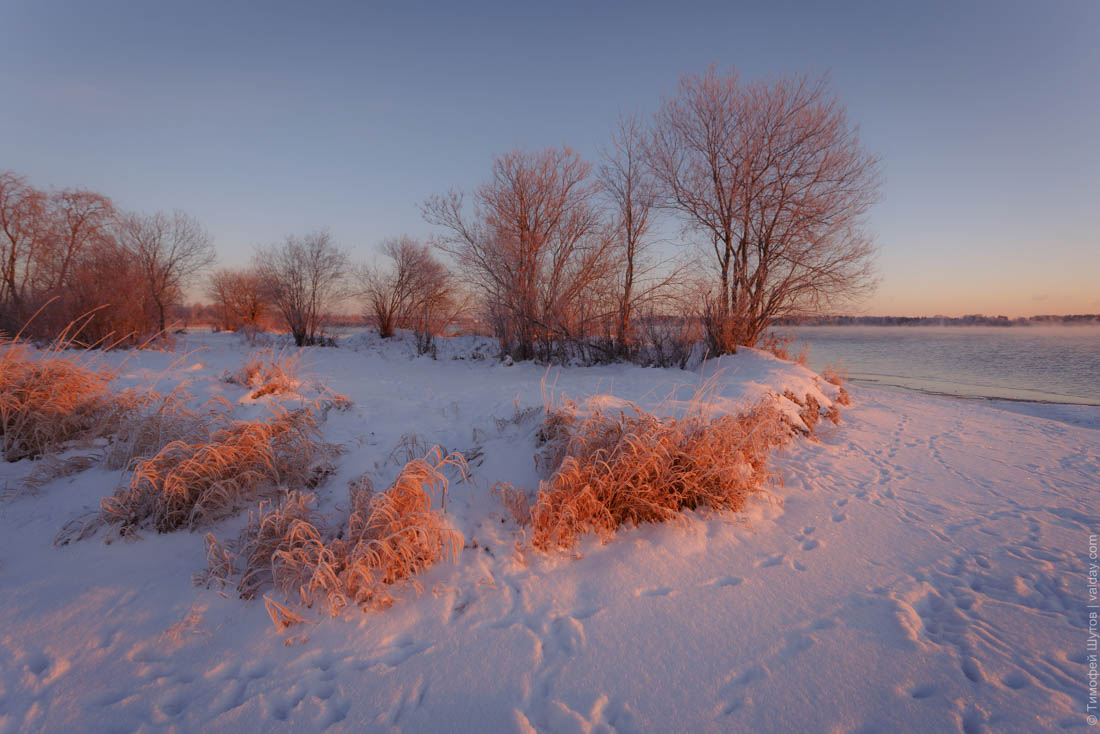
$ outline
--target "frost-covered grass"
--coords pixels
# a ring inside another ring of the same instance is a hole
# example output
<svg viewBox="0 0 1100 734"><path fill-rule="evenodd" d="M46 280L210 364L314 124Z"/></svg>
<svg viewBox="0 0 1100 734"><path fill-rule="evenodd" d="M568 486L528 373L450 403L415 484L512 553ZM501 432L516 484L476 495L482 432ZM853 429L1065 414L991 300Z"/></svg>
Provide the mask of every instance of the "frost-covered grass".
<svg viewBox="0 0 1100 734"><path fill-rule="evenodd" d="M119 525L122 535L134 534L144 526L162 532L203 527L227 516L260 496L261 492L281 487L304 488L315 484L327 458L326 447L318 431L318 418L309 408L279 410L271 417L257 420L228 422L197 442L175 440L163 446L155 454L136 463L126 485L102 502L102 517L105 522Z"/></svg>
<svg viewBox="0 0 1100 734"><path fill-rule="evenodd" d="M302 353L285 348L281 350L267 349L260 350L249 355L238 370L226 374L225 381L250 388L249 398L254 400L267 395L277 395L295 392L303 383Z"/></svg>
<svg viewBox="0 0 1100 734"><path fill-rule="evenodd" d="M450 482L444 472L449 467L465 468L461 456L444 456L438 447L424 457L408 461L389 488L376 494L368 476L363 475L349 485L349 516L339 527L327 528L322 517L314 509L315 495L291 490L278 503L262 503L231 547L207 535L208 569L200 578L203 582L234 583L242 599L253 599L271 585L309 607L322 601L335 616L350 603L362 608L387 608L395 602L389 588L403 581L420 592L424 591L415 576L443 558L456 559L462 544L462 535L450 528L442 511L432 508L432 497L444 495ZM289 627L286 610L282 605L268 606L276 626Z"/></svg>
<svg viewBox="0 0 1100 734"><path fill-rule="evenodd" d="M0 341L0 453L7 462L39 457L74 441L88 441L114 432L141 404L146 395L137 391L116 392L111 387L118 370L108 366L98 353L69 351L70 341L64 338L51 349L39 350L17 339Z"/></svg>
<svg viewBox="0 0 1100 734"><path fill-rule="evenodd" d="M571 548L584 533L596 533L608 540L620 526L674 520L683 510L704 508L732 512L739 511L752 493L765 491L774 477L767 469L772 453L788 439L786 427L773 399L764 400L738 415L708 417L702 407L678 418L656 416L633 405L614 411L580 410L574 403L556 407L546 418L540 431L549 478L540 487L532 515L533 545L542 550Z"/></svg>

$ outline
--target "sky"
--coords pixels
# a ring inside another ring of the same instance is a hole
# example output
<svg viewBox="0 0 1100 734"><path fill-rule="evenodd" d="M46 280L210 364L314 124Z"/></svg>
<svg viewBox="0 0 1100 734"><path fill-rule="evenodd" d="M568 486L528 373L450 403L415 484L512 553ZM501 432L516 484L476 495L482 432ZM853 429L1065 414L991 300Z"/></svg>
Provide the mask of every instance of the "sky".
<svg viewBox="0 0 1100 734"><path fill-rule="evenodd" d="M244 265L256 246L325 227L359 260L368 260L381 240L398 234L431 235L418 207L431 194L474 187L488 176L493 154L567 144L595 161L620 113L650 115L685 73L704 73L711 63L751 80L801 72L826 73L868 150L881 156L884 184L868 223L879 245L879 289L856 313L901 315L1100 313L1100 1L970 2L483 2L82 2L0 0L0 169L14 170L42 188L88 187L111 196L120 207L137 211L181 209L199 218L213 236L222 263Z"/></svg>

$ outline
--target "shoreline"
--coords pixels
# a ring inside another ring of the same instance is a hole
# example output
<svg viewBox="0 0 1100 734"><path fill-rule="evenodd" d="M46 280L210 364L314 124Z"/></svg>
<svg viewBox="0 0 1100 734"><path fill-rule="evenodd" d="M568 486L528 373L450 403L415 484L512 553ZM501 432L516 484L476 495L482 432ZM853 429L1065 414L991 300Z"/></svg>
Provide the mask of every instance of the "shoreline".
<svg viewBox="0 0 1100 734"><path fill-rule="evenodd" d="M937 397L944 397L975 402L998 402L1058 406L1070 406L1088 408L1100 408L1100 403L1090 403L1077 400L1048 400L1033 398L1011 397L983 395L967 395L886 382L874 379L855 377L848 377L846 381L864 386L895 390Z"/></svg>

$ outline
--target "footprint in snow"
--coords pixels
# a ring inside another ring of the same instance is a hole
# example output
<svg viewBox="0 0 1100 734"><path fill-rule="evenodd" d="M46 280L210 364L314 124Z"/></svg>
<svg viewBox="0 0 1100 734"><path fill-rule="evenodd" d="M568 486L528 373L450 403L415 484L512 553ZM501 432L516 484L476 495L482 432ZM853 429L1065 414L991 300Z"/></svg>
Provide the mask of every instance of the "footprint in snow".
<svg viewBox="0 0 1100 734"><path fill-rule="evenodd" d="M655 587L636 590L635 595L637 597L663 597L673 595L675 591L670 587Z"/></svg>
<svg viewBox="0 0 1100 734"><path fill-rule="evenodd" d="M704 586L708 586L717 588L724 587L734 587L740 585L743 581L741 577L728 576L726 577L718 577L705 582Z"/></svg>
<svg viewBox="0 0 1100 734"><path fill-rule="evenodd" d="M781 553L756 561L755 566L758 568L764 568L776 566L782 563L785 559L785 555Z"/></svg>

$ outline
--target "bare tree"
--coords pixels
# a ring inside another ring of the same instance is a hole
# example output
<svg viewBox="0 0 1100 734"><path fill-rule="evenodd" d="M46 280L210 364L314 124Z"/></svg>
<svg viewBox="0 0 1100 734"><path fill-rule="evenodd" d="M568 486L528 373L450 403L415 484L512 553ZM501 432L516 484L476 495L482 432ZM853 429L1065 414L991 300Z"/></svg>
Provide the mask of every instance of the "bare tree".
<svg viewBox="0 0 1100 734"><path fill-rule="evenodd" d="M46 245L50 228L48 201L46 194L27 183L26 179L11 172L0 172L0 320L7 323L0 326L16 331L32 311L30 307L37 273L42 259L41 251Z"/></svg>
<svg viewBox="0 0 1100 734"><path fill-rule="evenodd" d="M258 330L269 309L263 281L255 268L221 268L212 273L208 284L207 293L216 306L224 330L236 330L242 328Z"/></svg>
<svg viewBox="0 0 1100 734"><path fill-rule="evenodd" d="M272 303L285 322L298 346L316 344L322 335L324 314L343 296L348 259L347 254L334 244L328 231L322 230L300 237L288 236L282 244L260 249L256 254L255 266Z"/></svg>
<svg viewBox="0 0 1100 734"><path fill-rule="evenodd" d="M421 262L417 272L415 294L408 311L407 320L416 337L418 353L423 354L432 349L435 336L442 334L458 319L466 305L448 269L425 248L423 252L426 256Z"/></svg>
<svg viewBox="0 0 1100 734"><path fill-rule="evenodd" d="M167 329L167 315L171 306L177 304L182 296L184 286L199 272L214 262L214 252L210 237L195 218L177 210L170 214L160 212L150 215L129 214L120 219L118 231L119 242L135 256L148 297L153 307L158 331Z"/></svg>
<svg viewBox="0 0 1100 734"><path fill-rule="evenodd" d="M613 215L612 234L619 268L616 301L615 342L620 355L626 355L634 341L633 322L637 306L650 301L676 277L677 269L671 268L654 282L648 282L661 264L652 262L647 256L652 243L648 238L659 193L656 183L646 163L645 131L637 118L632 116L620 119L611 137L611 146L603 152L603 161L599 170L598 180L605 197L610 200Z"/></svg>
<svg viewBox="0 0 1100 734"><path fill-rule="evenodd" d="M366 298L369 314L377 323L379 335L385 338L391 337L397 327L412 329L416 335L418 350L421 355L430 349L434 336L444 331L457 317L462 305L451 275L445 266L434 257L429 247L407 236L384 241L381 248L386 263L363 269L361 276L363 294Z"/></svg>
<svg viewBox="0 0 1100 734"><path fill-rule="evenodd" d="M383 338L393 337L395 328L405 325L419 290L418 280L426 262L432 258L427 247L406 236L385 240L381 246L382 255L389 262L365 269L361 274L362 288L370 315L376 320L379 335Z"/></svg>
<svg viewBox="0 0 1100 734"><path fill-rule="evenodd" d="M826 80L802 76L742 85L734 73L722 77L712 67L704 77L686 76L681 80L678 95L660 108L648 153L649 163L662 188L665 204L681 213L690 229L702 234L713 247L720 283L708 307L708 332L715 351L733 351L738 344L755 345L774 318L817 309L865 294L873 287L873 242L863 229L863 220L878 192L877 159L863 151L856 130L849 125L843 107L829 94Z"/></svg>
<svg viewBox="0 0 1100 734"><path fill-rule="evenodd" d="M584 307L594 284L608 277L611 245L593 204L596 188L589 178L589 165L569 148L553 148L534 154L517 151L495 157L491 179L475 191L473 213L466 214L461 193L429 199L422 208L427 221L446 230L436 244L454 256L468 279L483 296L503 348L522 360L536 357L536 345L541 346L543 358L550 358L555 340L567 341L583 336L592 313Z"/></svg>
<svg viewBox="0 0 1100 734"><path fill-rule="evenodd" d="M42 290L51 295L60 291L66 286L74 263L82 251L94 243L100 243L112 236L110 228L116 217L116 211L110 199L102 194L83 189L68 189L55 192L49 197L51 216L50 246L47 250L48 261L41 285Z"/></svg>

